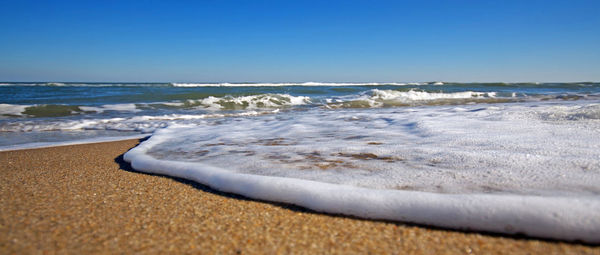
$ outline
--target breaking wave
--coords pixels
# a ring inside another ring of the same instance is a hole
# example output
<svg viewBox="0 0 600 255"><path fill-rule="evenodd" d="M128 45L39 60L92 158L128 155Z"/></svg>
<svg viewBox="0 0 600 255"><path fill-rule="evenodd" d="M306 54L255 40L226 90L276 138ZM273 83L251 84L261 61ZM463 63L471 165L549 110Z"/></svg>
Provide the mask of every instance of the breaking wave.
<svg viewBox="0 0 600 255"><path fill-rule="evenodd" d="M127 112L131 113L140 112L146 110L174 109L221 110L254 110L276 108L283 108L293 106L303 105L311 103L311 98L304 96L293 96L285 94L258 94L260 95L237 96L226 96L220 97L210 96L202 99L168 102L164 102L128 104L111 104L96 106L66 105L26 105L0 104L0 116L9 117L57 117L90 114L95 114L107 112Z"/></svg>
<svg viewBox="0 0 600 255"><path fill-rule="evenodd" d="M286 94L259 94L261 95L238 96L236 97L232 96L218 97L210 96L206 98L198 100L188 100L183 103L183 106L202 106L210 109L227 110L253 109L268 108L276 108L290 106L309 104L311 101L309 97L303 96L293 96Z"/></svg>
<svg viewBox="0 0 600 255"><path fill-rule="evenodd" d="M342 97L327 99L327 107L334 108L368 108L387 107L400 106L423 105L462 104L472 102L492 103L493 102L505 102L514 97L514 95L504 98L497 98L497 92L475 92L471 91L448 93L443 93L429 92L418 90L399 91L393 90L385 90L373 89L361 95Z"/></svg>

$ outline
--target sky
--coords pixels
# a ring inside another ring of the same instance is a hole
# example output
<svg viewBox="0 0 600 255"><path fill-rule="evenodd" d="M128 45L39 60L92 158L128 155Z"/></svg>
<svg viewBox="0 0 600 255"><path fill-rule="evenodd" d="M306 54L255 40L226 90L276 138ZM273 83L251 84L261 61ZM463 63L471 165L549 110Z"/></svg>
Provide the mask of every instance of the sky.
<svg viewBox="0 0 600 255"><path fill-rule="evenodd" d="M442 1L194 1L110 1L52 1L0 0L0 81L165 82L258 82L355 81L387 82L444 81L481 82L545 82L600 81L600 1L569 0L469 1L454 0Z"/></svg>

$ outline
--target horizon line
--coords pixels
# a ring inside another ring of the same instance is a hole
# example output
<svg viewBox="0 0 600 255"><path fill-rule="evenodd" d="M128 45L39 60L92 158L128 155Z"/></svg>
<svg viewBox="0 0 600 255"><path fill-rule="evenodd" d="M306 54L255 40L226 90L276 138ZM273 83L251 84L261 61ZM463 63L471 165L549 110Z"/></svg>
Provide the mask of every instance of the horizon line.
<svg viewBox="0 0 600 255"><path fill-rule="evenodd" d="M600 80L596 81L448 81L440 80L418 81L57 81L57 80L17 81L0 81L0 83L153 83L160 84L158 83L200 84L252 84L269 83L276 84L291 83L295 84L310 83L351 83L355 84L372 83L378 83L382 84L391 83L435 83L439 82L444 83L600 83Z"/></svg>

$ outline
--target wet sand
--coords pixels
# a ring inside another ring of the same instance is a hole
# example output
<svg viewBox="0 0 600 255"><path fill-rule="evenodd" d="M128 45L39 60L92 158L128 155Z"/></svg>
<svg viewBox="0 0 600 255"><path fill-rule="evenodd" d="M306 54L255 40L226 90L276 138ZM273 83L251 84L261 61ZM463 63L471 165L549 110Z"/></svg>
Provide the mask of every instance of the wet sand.
<svg viewBox="0 0 600 255"><path fill-rule="evenodd" d="M213 254L299 253L304 254L325 253L450 254L600 254L600 247L596 246L477 233L454 231L400 223L364 220L316 213L294 206L249 200L239 196L218 192L207 187L183 180L135 172L122 159L122 154L137 144L137 140L0 152L0 254L53 253L161 253L168 252Z"/></svg>

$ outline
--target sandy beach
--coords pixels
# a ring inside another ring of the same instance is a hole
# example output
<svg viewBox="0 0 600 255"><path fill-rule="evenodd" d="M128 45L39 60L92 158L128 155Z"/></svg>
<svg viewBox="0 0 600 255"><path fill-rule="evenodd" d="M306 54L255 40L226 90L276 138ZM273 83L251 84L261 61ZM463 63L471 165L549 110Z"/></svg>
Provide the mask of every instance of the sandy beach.
<svg viewBox="0 0 600 255"><path fill-rule="evenodd" d="M600 247L570 243L467 232L453 231L401 223L374 221L317 213L293 206L251 200L235 195L222 193L201 185L174 178L144 174L134 171L122 159L122 154L137 144L138 140L123 141L0 152L0 254L60 253L154 253L175 252L180 253L265 254L312 253L460 254L600 254Z"/></svg>

